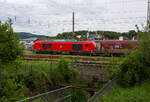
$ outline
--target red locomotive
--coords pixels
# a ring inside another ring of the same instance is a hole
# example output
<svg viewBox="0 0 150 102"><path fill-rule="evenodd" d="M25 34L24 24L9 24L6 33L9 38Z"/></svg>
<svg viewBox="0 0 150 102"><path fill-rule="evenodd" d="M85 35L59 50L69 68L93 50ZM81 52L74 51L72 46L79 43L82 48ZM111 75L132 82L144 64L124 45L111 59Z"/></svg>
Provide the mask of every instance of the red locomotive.
<svg viewBox="0 0 150 102"><path fill-rule="evenodd" d="M57 53L70 54L85 53L89 54L90 53L94 52L94 51L96 48L96 46L94 42L90 41L84 41L80 42L74 41L70 42L72 41L67 42L69 41L65 42L66 41L57 42L53 42L49 41L51 42L40 41L36 41L33 46L34 51L38 53Z"/></svg>
<svg viewBox="0 0 150 102"><path fill-rule="evenodd" d="M36 53L53 53L57 54L61 53L62 54L103 54L101 53L106 54L121 54L130 53L134 47L135 48L138 44L138 42L137 40L129 41L125 40L127 41L113 40L102 40L102 41L98 43L94 43L93 41L36 41L33 46L33 48Z"/></svg>

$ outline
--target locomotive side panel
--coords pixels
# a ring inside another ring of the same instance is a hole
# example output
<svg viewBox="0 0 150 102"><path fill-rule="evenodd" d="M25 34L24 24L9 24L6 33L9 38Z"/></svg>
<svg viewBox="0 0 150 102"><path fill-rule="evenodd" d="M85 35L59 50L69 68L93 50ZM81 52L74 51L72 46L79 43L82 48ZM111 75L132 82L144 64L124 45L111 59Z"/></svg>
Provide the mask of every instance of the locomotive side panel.
<svg viewBox="0 0 150 102"><path fill-rule="evenodd" d="M65 52L71 53L72 52L84 53L85 52L90 52L90 53L94 51L96 47L93 42L89 41L91 42L46 42L36 41L34 44L34 50L41 52L45 53L43 52L49 53L56 52L60 53ZM39 45L40 43L40 47Z"/></svg>

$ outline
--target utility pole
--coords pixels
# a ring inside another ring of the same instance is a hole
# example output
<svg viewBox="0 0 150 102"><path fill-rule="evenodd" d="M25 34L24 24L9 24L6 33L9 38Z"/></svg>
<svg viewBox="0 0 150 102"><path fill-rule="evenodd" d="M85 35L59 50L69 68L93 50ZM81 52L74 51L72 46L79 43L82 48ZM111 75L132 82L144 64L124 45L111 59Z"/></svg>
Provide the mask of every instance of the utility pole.
<svg viewBox="0 0 150 102"><path fill-rule="evenodd" d="M148 4L147 13L147 29L149 32L150 28L150 0L148 0Z"/></svg>
<svg viewBox="0 0 150 102"><path fill-rule="evenodd" d="M15 23L16 21L16 15L15 17Z"/></svg>
<svg viewBox="0 0 150 102"><path fill-rule="evenodd" d="M74 32L74 11L73 13L73 17L72 21L73 19L72 24L72 31L73 37L75 37Z"/></svg>

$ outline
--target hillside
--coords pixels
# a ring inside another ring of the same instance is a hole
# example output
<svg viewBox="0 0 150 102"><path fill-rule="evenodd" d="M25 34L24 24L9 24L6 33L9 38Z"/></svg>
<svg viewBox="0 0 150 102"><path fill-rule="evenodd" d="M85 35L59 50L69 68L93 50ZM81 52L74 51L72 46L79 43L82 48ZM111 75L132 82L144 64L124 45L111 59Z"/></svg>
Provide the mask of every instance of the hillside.
<svg viewBox="0 0 150 102"><path fill-rule="evenodd" d="M40 38L38 37L43 37L45 35L38 35L26 32L16 32L19 36L21 39L32 38L30 37L35 37Z"/></svg>

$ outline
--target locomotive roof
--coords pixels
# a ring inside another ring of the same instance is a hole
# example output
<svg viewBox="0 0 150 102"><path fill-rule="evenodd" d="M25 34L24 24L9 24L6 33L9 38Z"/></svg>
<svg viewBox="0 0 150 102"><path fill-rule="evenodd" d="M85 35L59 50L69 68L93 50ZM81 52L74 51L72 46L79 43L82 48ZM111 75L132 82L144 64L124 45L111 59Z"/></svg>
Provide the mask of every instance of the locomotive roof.
<svg viewBox="0 0 150 102"><path fill-rule="evenodd" d="M110 42L108 41L112 42L115 41L116 43L116 41L120 42L133 41L139 41L137 40L101 40L104 41Z"/></svg>
<svg viewBox="0 0 150 102"><path fill-rule="evenodd" d="M134 43L138 43L138 40L104 40L100 43L106 44L110 44L119 43L123 43L121 44L125 43L123 44Z"/></svg>
<svg viewBox="0 0 150 102"><path fill-rule="evenodd" d="M83 41L71 40L44 40L40 42L94 42L92 41Z"/></svg>

